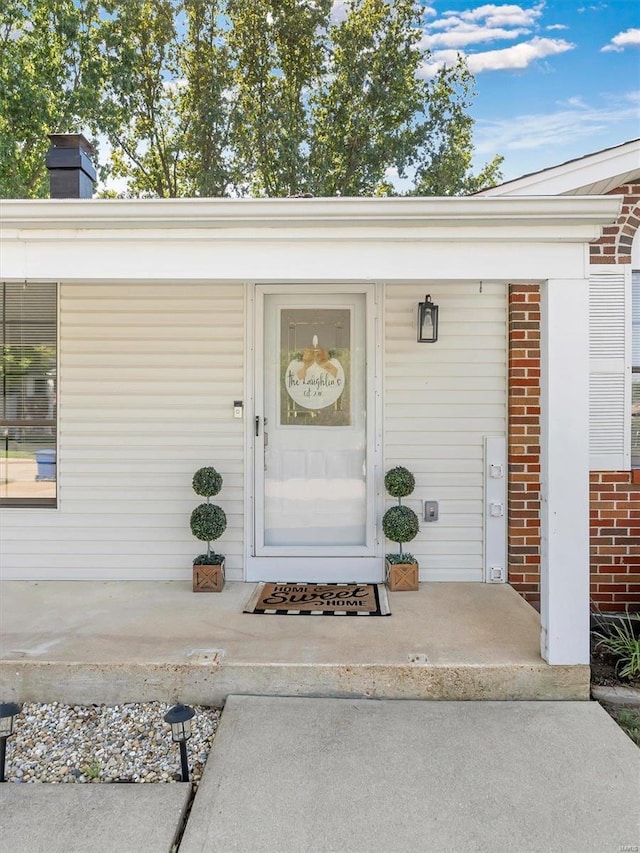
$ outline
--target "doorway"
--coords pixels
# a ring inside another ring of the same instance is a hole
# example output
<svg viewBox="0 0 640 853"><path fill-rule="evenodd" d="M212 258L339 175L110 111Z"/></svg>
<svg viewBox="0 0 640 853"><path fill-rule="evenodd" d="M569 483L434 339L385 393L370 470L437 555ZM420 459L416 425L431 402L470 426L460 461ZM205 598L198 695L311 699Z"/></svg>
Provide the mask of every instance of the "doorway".
<svg viewBox="0 0 640 853"><path fill-rule="evenodd" d="M380 446L378 402L381 398L377 324L377 288L372 284L355 285L258 285L254 287L253 412L251 444L252 466L251 500L253 521L247 565L247 580L338 582L379 581L383 576L376 531L377 491Z"/></svg>

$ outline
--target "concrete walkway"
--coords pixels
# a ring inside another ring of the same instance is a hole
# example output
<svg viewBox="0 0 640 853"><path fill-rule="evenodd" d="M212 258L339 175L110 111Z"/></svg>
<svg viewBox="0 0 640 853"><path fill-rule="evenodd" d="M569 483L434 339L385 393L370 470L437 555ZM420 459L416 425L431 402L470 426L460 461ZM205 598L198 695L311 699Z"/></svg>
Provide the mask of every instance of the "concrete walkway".
<svg viewBox="0 0 640 853"><path fill-rule="evenodd" d="M5 853L161 853L169 853L178 832L182 827L185 811L190 798L191 785L187 784L130 785L126 784L8 784L0 785L0 849Z"/></svg>
<svg viewBox="0 0 640 853"><path fill-rule="evenodd" d="M389 853L617 853L639 849L640 752L597 703L582 702L435 702L230 696L178 850L182 853ZM90 850L100 853L169 853L186 785L73 786L3 785L0 794L0 836L7 853L79 853ZM61 830L65 846L51 842ZM94 819L101 798L102 819ZM87 812L87 795L92 797L92 810Z"/></svg>

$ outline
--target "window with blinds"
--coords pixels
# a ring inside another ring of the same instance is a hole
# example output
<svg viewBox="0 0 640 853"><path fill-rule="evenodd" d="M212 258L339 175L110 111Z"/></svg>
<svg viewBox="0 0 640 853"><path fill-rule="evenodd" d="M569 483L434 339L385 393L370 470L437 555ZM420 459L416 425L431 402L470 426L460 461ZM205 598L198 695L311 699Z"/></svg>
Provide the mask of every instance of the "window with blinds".
<svg viewBox="0 0 640 853"><path fill-rule="evenodd" d="M57 348L57 288L55 283L0 283L0 378L1 388L0 423L0 504L17 506L55 506L57 493L57 447L56 424Z"/></svg>
<svg viewBox="0 0 640 853"><path fill-rule="evenodd" d="M631 361L632 369L631 429L631 466L640 468L640 270L632 271L632 357Z"/></svg>

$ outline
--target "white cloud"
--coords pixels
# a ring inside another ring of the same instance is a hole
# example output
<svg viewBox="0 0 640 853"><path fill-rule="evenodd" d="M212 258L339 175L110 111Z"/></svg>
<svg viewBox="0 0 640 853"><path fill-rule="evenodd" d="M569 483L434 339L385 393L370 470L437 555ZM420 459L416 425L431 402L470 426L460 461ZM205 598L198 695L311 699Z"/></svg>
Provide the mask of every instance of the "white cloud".
<svg viewBox="0 0 640 853"><path fill-rule="evenodd" d="M426 24L420 46L432 50L462 47L496 41L511 41L526 35L536 28L538 19L541 15L544 4L540 3L530 8L524 8L520 5L508 4L502 5L486 4L460 12L445 11L441 17Z"/></svg>
<svg viewBox="0 0 640 853"><path fill-rule="evenodd" d="M545 57L560 54L575 48L574 44L561 39L552 39L536 37L530 40L507 48L477 53L466 54L466 59L469 70L474 74L486 71L498 70L521 69L526 68L534 62ZM460 51L452 50L434 52L428 61L421 67L421 76L428 77L434 76L442 65L454 65Z"/></svg>
<svg viewBox="0 0 640 853"><path fill-rule="evenodd" d="M486 4L459 13L455 12L445 12L442 18L433 25L443 28L450 28L461 23L476 23L480 22L487 27L532 27L540 17L545 4L541 2L528 9L515 4L498 5L494 4Z"/></svg>
<svg viewBox="0 0 640 853"><path fill-rule="evenodd" d="M573 49L576 45L561 39L552 39L536 37L534 39L503 49L467 55L467 63L470 71L475 74L483 71L511 69L522 69L527 67L535 61L553 55L560 54Z"/></svg>
<svg viewBox="0 0 640 853"><path fill-rule="evenodd" d="M606 3L600 3L591 5L578 7L576 11L581 14L582 14L588 11L598 12L606 10L608 7Z"/></svg>
<svg viewBox="0 0 640 853"><path fill-rule="evenodd" d="M498 121L479 121L476 125L474 137L476 152L480 155L492 154L496 151L503 153L510 151L540 149L544 148L555 149L571 145L579 138L588 138L605 131L610 131L612 126L625 122L637 116L638 92L631 92L618 99L608 97L606 106L600 107L588 106L579 96L559 105L555 113L511 115Z"/></svg>
<svg viewBox="0 0 640 853"><path fill-rule="evenodd" d="M460 24L454 29L444 32L425 35L420 43L420 47L431 49L442 47L449 48L457 48L488 41L512 39L529 32L528 29L509 30L504 28L495 28L466 24Z"/></svg>
<svg viewBox="0 0 640 853"><path fill-rule="evenodd" d="M610 43L602 48L601 49L602 52L612 51L621 52L627 47L635 47L640 46L640 28L632 28L619 33L611 39Z"/></svg>
<svg viewBox="0 0 640 853"><path fill-rule="evenodd" d="M339 23L345 20L347 16L347 0L334 0L331 10L330 19L333 23Z"/></svg>
<svg viewBox="0 0 640 853"><path fill-rule="evenodd" d="M566 30L570 28L566 25L562 24L552 24L554 25L549 25L544 28L548 31L559 30Z"/></svg>

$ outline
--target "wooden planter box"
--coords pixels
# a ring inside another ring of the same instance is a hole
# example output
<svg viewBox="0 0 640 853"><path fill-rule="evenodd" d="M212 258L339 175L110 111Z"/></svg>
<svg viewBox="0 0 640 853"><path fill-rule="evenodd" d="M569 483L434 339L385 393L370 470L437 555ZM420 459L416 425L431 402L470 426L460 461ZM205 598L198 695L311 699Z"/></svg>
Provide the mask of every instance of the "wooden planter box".
<svg viewBox="0 0 640 853"><path fill-rule="evenodd" d="M417 591L419 588L419 581L418 576L419 566L417 562L411 563L391 563L385 561L386 570L385 575L386 583L390 591Z"/></svg>
<svg viewBox="0 0 640 853"><path fill-rule="evenodd" d="M224 586L225 576L225 560L220 564L216 565L204 564L193 564L193 592L221 592Z"/></svg>

